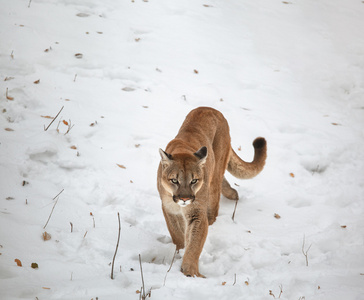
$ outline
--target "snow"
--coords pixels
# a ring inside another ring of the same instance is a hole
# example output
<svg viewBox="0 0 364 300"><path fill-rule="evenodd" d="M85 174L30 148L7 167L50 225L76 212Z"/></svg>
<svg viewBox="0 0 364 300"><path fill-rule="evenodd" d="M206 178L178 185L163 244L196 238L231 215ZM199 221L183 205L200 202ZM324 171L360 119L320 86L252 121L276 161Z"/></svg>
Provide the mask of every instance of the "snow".
<svg viewBox="0 0 364 300"><path fill-rule="evenodd" d="M363 1L315 0L300 1L194 0L125 1L103 0L14 0L0 2L0 175L0 299L137 299L142 284L138 257L141 253L146 291L152 288L151 299L312 299L364 299L364 36ZM252 180L242 181L226 175L241 195L233 222L232 218L235 202L222 198L218 220L211 226L200 260L200 272L208 278L187 278L180 272L183 250L176 258L169 273L174 250L162 213L156 185L156 171L160 160L158 148L163 148L176 134L186 114L197 106L210 106L220 110L229 122L233 147L244 160L252 160L253 153L252 140L263 135L268 141L268 159L264 171ZM121 240L115 261L114 280L110 280L111 264L117 240L118 224L117 211L121 219ZM48 131L44 130L56 115L64 107ZM46 230L52 238L44 242L42 235ZM66 134L68 127L63 121L75 126ZM30 268L33 261L39 265L38 269ZM45 229L45 225L53 207L53 213ZM22 267L17 266L15 259L22 261Z"/></svg>

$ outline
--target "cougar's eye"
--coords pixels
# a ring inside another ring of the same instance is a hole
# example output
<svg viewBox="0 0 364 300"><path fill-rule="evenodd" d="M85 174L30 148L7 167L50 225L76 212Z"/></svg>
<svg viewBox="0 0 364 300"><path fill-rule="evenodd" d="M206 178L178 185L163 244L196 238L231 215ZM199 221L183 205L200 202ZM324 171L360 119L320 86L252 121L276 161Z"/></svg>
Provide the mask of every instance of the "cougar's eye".
<svg viewBox="0 0 364 300"><path fill-rule="evenodd" d="M178 180L176 179L171 179L170 181L174 184L178 184Z"/></svg>
<svg viewBox="0 0 364 300"><path fill-rule="evenodd" d="M191 182L191 184L196 184L198 180L197 179L193 179Z"/></svg>

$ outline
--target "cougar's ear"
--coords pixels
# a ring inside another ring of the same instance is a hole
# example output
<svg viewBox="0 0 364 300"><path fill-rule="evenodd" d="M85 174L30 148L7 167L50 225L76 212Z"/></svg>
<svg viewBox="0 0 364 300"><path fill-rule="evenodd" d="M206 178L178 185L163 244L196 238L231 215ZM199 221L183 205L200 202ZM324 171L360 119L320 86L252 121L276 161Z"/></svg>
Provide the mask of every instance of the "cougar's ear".
<svg viewBox="0 0 364 300"><path fill-rule="evenodd" d="M203 146L204 147L201 147L198 151L194 153L195 156L200 159L198 163L200 164L204 164L206 162L207 156L207 147Z"/></svg>
<svg viewBox="0 0 364 300"><path fill-rule="evenodd" d="M161 161L163 166L168 165L169 165L172 159L172 156L161 149L159 149L159 152L161 157Z"/></svg>

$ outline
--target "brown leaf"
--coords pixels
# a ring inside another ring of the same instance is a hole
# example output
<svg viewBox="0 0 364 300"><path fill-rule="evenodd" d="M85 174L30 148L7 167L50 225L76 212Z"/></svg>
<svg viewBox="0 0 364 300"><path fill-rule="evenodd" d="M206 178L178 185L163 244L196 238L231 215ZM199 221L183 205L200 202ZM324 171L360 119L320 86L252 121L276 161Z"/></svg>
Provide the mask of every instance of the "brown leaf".
<svg viewBox="0 0 364 300"><path fill-rule="evenodd" d="M280 219L282 217L280 215L275 213L274 216L276 219Z"/></svg>
<svg viewBox="0 0 364 300"><path fill-rule="evenodd" d="M50 288L48 287L42 287L42 289L50 290Z"/></svg>
<svg viewBox="0 0 364 300"><path fill-rule="evenodd" d="M344 229L348 227L346 225L342 225L342 226L340 227Z"/></svg>
<svg viewBox="0 0 364 300"><path fill-rule="evenodd" d="M53 119L53 117L49 116L45 116L41 115L42 118Z"/></svg>
<svg viewBox="0 0 364 300"><path fill-rule="evenodd" d="M226 284L225 280L223 283L222 281L222 285L225 286Z"/></svg>
<svg viewBox="0 0 364 300"><path fill-rule="evenodd" d="M116 165L123 169L125 169L127 168L123 165L119 164Z"/></svg>
<svg viewBox="0 0 364 300"><path fill-rule="evenodd" d="M63 120L63 123L68 126L69 125L67 121Z"/></svg>
<svg viewBox="0 0 364 300"><path fill-rule="evenodd" d="M340 123L336 123L334 122L330 124L337 126L341 126L341 124Z"/></svg>
<svg viewBox="0 0 364 300"><path fill-rule="evenodd" d="M51 239L51 235L45 231L42 235L44 241L50 240Z"/></svg>
<svg viewBox="0 0 364 300"><path fill-rule="evenodd" d="M38 269L38 264L36 263L32 263L31 266L31 268L36 269Z"/></svg>
<svg viewBox="0 0 364 300"><path fill-rule="evenodd" d="M78 148L74 145L69 148L76 150Z"/></svg>
<svg viewBox="0 0 364 300"><path fill-rule="evenodd" d="M295 177L294 173L290 173L289 175L293 178Z"/></svg>
<svg viewBox="0 0 364 300"><path fill-rule="evenodd" d="M34 84L39 84L40 83L40 79L39 79L35 81L34 80Z"/></svg>
<svg viewBox="0 0 364 300"><path fill-rule="evenodd" d="M140 294L141 292L138 290L136 290L136 294Z"/></svg>
<svg viewBox="0 0 364 300"><path fill-rule="evenodd" d="M238 151L241 151L241 146L239 146L238 149Z"/></svg>
<svg viewBox="0 0 364 300"><path fill-rule="evenodd" d="M195 69L194 68L194 73L197 74L199 73L199 71Z"/></svg>
<svg viewBox="0 0 364 300"><path fill-rule="evenodd" d="M16 262L18 267L22 267L22 264L20 260L18 259L13 260Z"/></svg>
<svg viewBox="0 0 364 300"><path fill-rule="evenodd" d="M11 131L15 131L13 129L9 128L5 128L5 130L10 132Z"/></svg>
<svg viewBox="0 0 364 300"><path fill-rule="evenodd" d="M248 280L247 282L246 280L245 283L248 287L249 283Z"/></svg>
<svg viewBox="0 0 364 300"><path fill-rule="evenodd" d="M79 53L76 53L75 56L77 59L82 59L83 58L83 54Z"/></svg>

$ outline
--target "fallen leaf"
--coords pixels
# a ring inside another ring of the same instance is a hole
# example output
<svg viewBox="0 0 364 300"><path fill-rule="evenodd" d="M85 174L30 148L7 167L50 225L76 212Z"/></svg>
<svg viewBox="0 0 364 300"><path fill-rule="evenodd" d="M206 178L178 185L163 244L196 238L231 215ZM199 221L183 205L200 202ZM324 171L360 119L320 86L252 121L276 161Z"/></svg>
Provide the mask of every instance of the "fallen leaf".
<svg viewBox="0 0 364 300"><path fill-rule="evenodd" d="M72 149L76 150L77 148L77 147L73 145L74 146L69 147Z"/></svg>
<svg viewBox="0 0 364 300"><path fill-rule="evenodd" d="M13 260L16 262L18 267L22 267L22 264L20 260L18 259Z"/></svg>
<svg viewBox="0 0 364 300"><path fill-rule="evenodd" d="M34 80L34 84L39 84L40 83L40 79L39 79L35 81Z"/></svg>
<svg viewBox="0 0 364 300"><path fill-rule="evenodd" d="M125 169L127 168L123 165L117 164L117 166L123 169Z"/></svg>
<svg viewBox="0 0 364 300"><path fill-rule="evenodd" d="M249 283L248 280L247 282L246 280L245 283L248 287Z"/></svg>
<svg viewBox="0 0 364 300"><path fill-rule="evenodd" d="M289 175L293 178L295 177L294 173L290 173Z"/></svg>
<svg viewBox="0 0 364 300"><path fill-rule="evenodd" d="M337 126L341 126L341 124L340 123L336 123L334 122L330 124Z"/></svg>
<svg viewBox="0 0 364 300"><path fill-rule="evenodd" d="M14 101L14 97L9 96L8 93L8 88L6 91L6 97L7 99L12 101L13 99Z"/></svg>
<svg viewBox="0 0 364 300"><path fill-rule="evenodd" d="M135 147L138 148L140 147L140 144L135 144Z"/></svg>
<svg viewBox="0 0 364 300"><path fill-rule="evenodd" d="M282 217L280 215L275 213L274 216L276 219L280 219Z"/></svg>
<svg viewBox="0 0 364 300"><path fill-rule="evenodd" d="M238 151L241 151L241 146L239 146L238 149Z"/></svg>
<svg viewBox="0 0 364 300"><path fill-rule="evenodd" d="M31 266L31 268L36 269L38 269L38 264L36 263L32 263Z"/></svg>
<svg viewBox="0 0 364 300"><path fill-rule="evenodd" d="M194 68L194 73L197 74L199 73L199 71L195 69Z"/></svg>
<svg viewBox="0 0 364 300"><path fill-rule="evenodd" d="M93 214L94 213L90 212L90 216L93 216Z"/></svg>
<svg viewBox="0 0 364 300"><path fill-rule="evenodd" d="M129 92L136 90L134 88L130 87L125 87L121 89L124 91Z"/></svg>
<svg viewBox="0 0 364 300"><path fill-rule="evenodd" d="M223 286L227 284L226 283L225 281L223 282L222 283Z"/></svg>
<svg viewBox="0 0 364 300"><path fill-rule="evenodd" d="M26 184L29 184L29 182L28 182L24 180L23 179L22 186L28 185Z"/></svg>
<svg viewBox="0 0 364 300"><path fill-rule="evenodd" d="M41 115L42 118L53 119L53 117L49 116L45 116Z"/></svg>
<svg viewBox="0 0 364 300"><path fill-rule="evenodd" d="M45 231L42 235L43 236L43 240L46 241L51 239L51 235Z"/></svg>
<svg viewBox="0 0 364 300"><path fill-rule="evenodd" d="M345 225L343 225L340 227L345 229L347 226Z"/></svg>
<svg viewBox="0 0 364 300"><path fill-rule="evenodd" d="M6 200L14 200L16 198L12 197L7 197Z"/></svg>
<svg viewBox="0 0 364 300"><path fill-rule="evenodd" d="M81 17L89 17L89 14L85 13L79 13L77 14L76 15L76 16Z"/></svg>
<svg viewBox="0 0 364 300"><path fill-rule="evenodd" d="M136 292L136 294L140 294L141 293L138 289Z"/></svg>
<svg viewBox="0 0 364 300"><path fill-rule="evenodd" d="M79 59L83 58L83 54L79 53L76 53L75 56L78 60Z"/></svg>
<svg viewBox="0 0 364 300"><path fill-rule="evenodd" d="M135 38L135 41L138 42L142 39L139 38Z"/></svg>
<svg viewBox="0 0 364 300"><path fill-rule="evenodd" d="M9 128L5 128L6 131L15 131L13 129Z"/></svg>
<svg viewBox="0 0 364 300"><path fill-rule="evenodd" d="M50 288L48 287L42 287L42 289L50 290Z"/></svg>
<svg viewBox="0 0 364 300"><path fill-rule="evenodd" d="M63 120L63 123L68 126L69 125L67 121Z"/></svg>

